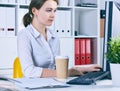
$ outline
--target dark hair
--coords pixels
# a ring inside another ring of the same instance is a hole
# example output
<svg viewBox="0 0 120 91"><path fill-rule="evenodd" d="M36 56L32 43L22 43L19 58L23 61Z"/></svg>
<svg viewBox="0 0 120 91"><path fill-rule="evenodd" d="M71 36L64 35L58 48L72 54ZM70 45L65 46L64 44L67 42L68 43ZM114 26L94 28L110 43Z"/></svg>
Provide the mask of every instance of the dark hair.
<svg viewBox="0 0 120 91"><path fill-rule="evenodd" d="M31 2L29 6L29 10L28 13L25 14L23 18L23 23L26 28L32 21L33 13L32 12L32 8L34 8L34 7L39 10L42 6L47 0L31 0ZM55 1L57 2L58 5L58 0L52 0Z"/></svg>

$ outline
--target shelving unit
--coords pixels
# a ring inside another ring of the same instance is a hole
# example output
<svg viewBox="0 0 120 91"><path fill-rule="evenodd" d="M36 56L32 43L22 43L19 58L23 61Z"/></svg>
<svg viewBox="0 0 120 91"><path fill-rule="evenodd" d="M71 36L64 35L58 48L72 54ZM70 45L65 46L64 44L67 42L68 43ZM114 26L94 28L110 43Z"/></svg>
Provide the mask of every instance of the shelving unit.
<svg viewBox="0 0 120 91"><path fill-rule="evenodd" d="M100 8L99 4L100 4L99 0L75 0L74 7L74 13L75 11L74 15L75 13L74 17L75 15L74 20L74 25L75 23L74 31L78 32L76 33L78 34L74 35L74 41L79 38L80 39L87 39L87 38L91 39L92 48L91 50L92 58L91 63L96 63L101 65L100 58L100 29L99 31L100 27L99 20L100 18L99 13L100 9L99 6ZM83 2L83 4L86 3L84 4L88 3L87 4L91 3L95 5L92 6L88 6L88 8L86 4L86 6L81 6ZM77 6L78 5L80 6Z"/></svg>
<svg viewBox="0 0 120 91"><path fill-rule="evenodd" d="M55 20L53 24L50 28L56 31L56 32L60 38L60 44L61 48L60 51L62 55L68 55L70 59L69 63L69 67L73 67L71 66L75 65L75 39L90 38L92 41L92 63L94 63L101 64L100 59L100 19L99 14L100 10L99 6L100 2L99 0L68 0L68 4L65 4L65 3L58 6L58 9L56 13L56 17L62 19L61 22L56 19L58 18L55 18ZM10 36L6 35L4 36L0 36L0 42L3 41L7 43L8 43L10 37L14 41L14 45L11 46L13 46L11 49L12 54L8 55L7 56L10 56L8 60L7 58L5 61L6 61L7 64L8 61L12 63L14 59L17 55L17 43L16 39L17 37L17 33L24 27L22 23L22 17L28 10L27 11L28 6L29 0L25 2L28 2L26 5L26 3L10 2L9 3L5 2L0 2L0 9L1 7L5 7L7 8L9 6L15 8L15 24L14 35ZM77 5L83 3L93 3L98 6L91 7L89 5L88 7L78 6ZM6 58L6 56L5 54L4 56L0 56L1 60L4 60L4 58L5 57ZM10 63L9 67L12 68L12 66ZM2 48L3 44L2 47L0 44L0 48ZM7 38L8 38L8 40L4 40ZM2 61L1 61L0 64L2 64ZM0 15L2 15L1 13L0 11ZM63 0L62 0L63 2L65 1ZM9 46L7 45L6 45L7 47ZM13 22L12 20L11 23ZM0 52L2 55L1 51ZM9 1L11 0L7 0ZM1 29L1 25L0 28ZM9 44L11 44L10 42ZM6 66L5 68L7 68ZM60 13L62 14L59 14ZM1 34L1 31L0 32Z"/></svg>

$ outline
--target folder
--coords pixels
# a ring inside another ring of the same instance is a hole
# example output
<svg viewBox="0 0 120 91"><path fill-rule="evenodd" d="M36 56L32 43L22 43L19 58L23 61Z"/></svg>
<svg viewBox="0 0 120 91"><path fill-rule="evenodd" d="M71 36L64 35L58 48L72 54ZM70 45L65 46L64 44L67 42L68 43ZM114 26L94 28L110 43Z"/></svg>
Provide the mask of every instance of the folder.
<svg viewBox="0 0 120 91"><path fill-rule="evenodd" d="M17 0L17 3L22 4L26 4L26 0Z"/></svg>
<svg viewBox="0 0 120 91"><path fill-rule="evenodd" d="M9 3L15 3L17 1L15 0L8 0Z"/></svg>
<svg viewBox="0 0 120 91"><path fill-rule="evenodd" d="M30 4L31 0L26 0L26 4Z"/></svg>
<svg viewBox="0 0 120 91"><path fill-rule="evenodd" d="M0 36L5 36L6 34L6 8L4 7L0 7Z"/></svg>
<svg viewBox="0 0 120 91"><path fill-rule="evenodd" d="M6 10L6 26L7 30L6 35L9 36L15 36L15 8L13 7L7 7Z"/></svg>
<svg viewBox="0 0 120 91"><path fill-rule="evenodd" d="M37 89L48 88L46 89L51 88L57 88L70 87L70 85L65 83L66 82L61 82L55 78L22 78L12 79L12 77L10 80L12 83L13 81L15 85L28 89L32 90L33 89Z"/></svg>
<svg viewBox="0 0 120 91"><path fill-rule="evenodd" d="M91 52L91 39L85 39L85 43L86 41L85 46L85 51L86 49L85 54L85 58L86 56L85 60L86 64L91 64L92 59L90 58L92 58L91 55L92 57Z"/></svg>
<svg viewBox="0 0 120 91"><path fill-rule="evenodd" d="M81 65L85 64L85 39L83 38L84 39L79 39L80 43L80 63Z"/></svg>
<svg viewBox="0 0 120 91"><path fill-rule="evenodd" d="M56 34L60 37L66 37L65 33L66 25L66 16L65 18L66 14L66 11L64 10L57 10L55 18L55 28Z"/></svg>
<svg viewBox="0 0 120 91"><path fill-rule="evenodd" d="M68 6L68 4L69 0L59 0L59 5L62 6Z"/></svg>
<svg viewBox="0 0 120 91"><path fill-rule="evenodd" d="M79 39L75 39L75 65L80 65L80 40Z"/></svg>
<svg viewBox="0 0 120 91"><path fill-rule="evenodd" d="M65 25L65 37L70 37L72 34L71 29L72 31L71 27L72 23L71 25L72 22L71 21L72 17L71 19L71 11L70 10L66 10L65 13L66 13L65 16L65 21L64 19Z"/></svg>
<svg viewBox="0 0 120 91"><path fill-rule="evenodd" d="M8 0L0 0L0 3L8 3Z"/></svg>
<svg viewBox="0 0 120 91"><path fill-rule="evenodd" d="M62 24L61 26L62 19L61 17L60 19L60 14L62 18L63 16L62 17L62 12L59 10L56 11L55 19L54 24L55 22L55 31L58 36L61 37L62 33L61 35L61 30ZM63 27L64 27L64 26L63 25Z"/></svg>

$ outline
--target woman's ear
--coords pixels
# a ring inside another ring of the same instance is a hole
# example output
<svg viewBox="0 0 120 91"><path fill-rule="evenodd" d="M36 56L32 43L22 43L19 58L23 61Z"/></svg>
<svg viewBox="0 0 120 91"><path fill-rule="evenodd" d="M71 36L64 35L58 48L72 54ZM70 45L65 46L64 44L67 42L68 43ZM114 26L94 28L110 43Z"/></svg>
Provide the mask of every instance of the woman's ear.
<svg viewBox="0 0 120 91"><path fill-rule="evenodd" d="M32 8L32 12L34 16L38 15L38 10L36 8Z"/></svg>

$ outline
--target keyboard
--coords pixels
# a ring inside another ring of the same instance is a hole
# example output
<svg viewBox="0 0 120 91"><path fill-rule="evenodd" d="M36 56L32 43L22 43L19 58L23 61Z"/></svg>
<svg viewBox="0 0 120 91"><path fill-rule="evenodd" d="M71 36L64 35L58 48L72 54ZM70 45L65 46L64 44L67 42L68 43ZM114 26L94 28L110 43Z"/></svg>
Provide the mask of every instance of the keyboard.
<svg viewBox="0 0 120 91"><path fill-rule="evenodd" d="M71 84L80 85L85 85L96 84L94 83L98 80L106 79L110 79L110 72L108 71L101 71L97 72L91 72L84 74L86 75L80 76L78 77L68 81L67 84Z"/></svg>

